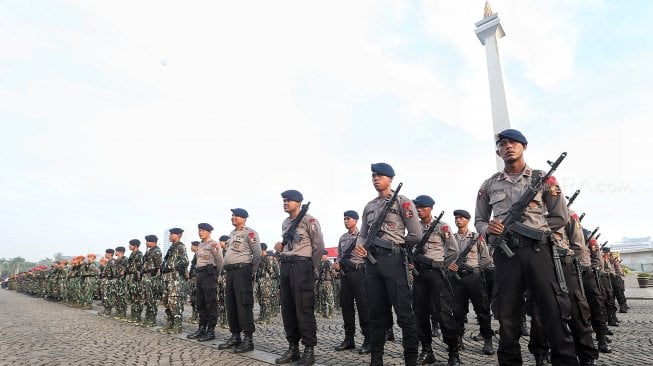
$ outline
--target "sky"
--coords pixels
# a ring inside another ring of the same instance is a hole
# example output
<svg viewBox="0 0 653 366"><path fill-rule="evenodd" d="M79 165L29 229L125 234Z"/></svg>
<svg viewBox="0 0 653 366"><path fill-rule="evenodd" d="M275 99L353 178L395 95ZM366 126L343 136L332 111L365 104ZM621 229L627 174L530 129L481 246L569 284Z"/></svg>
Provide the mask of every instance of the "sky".
<svg viewBox="0 0 653 366"><path fill-rule="evenodd" d="M327 247L334 247L343 231L343 211L350 209L360 211L376 195L371 182L370 163L387 162L396 170L395 184L404 183L401 193L411 198L426 193L436 200L434 212L445 211L444 222L453 222L452 211L461 208L473 212L479 185L496 171L485 51L474 32L474 23L482 19L485 1L184 1L65 1L31 2L12 0L0 2L0 168L0 257L21 256L34 262L61 252L65 255L99 253L152 233L162 238L170 227L185 228L184 242L197 240L197 223L207 222L215 226L214 237L231 232L231 208L241 207L250 211L247 225L258 231L262 241L272 244L280 239L284 215L280 193L288 189L300 189L322 227ZM651 154L650 122L653 118L652 32L653 1L568 1L492 0L506 33L499 46L511 126L522 131L530 141L524 157L532 168L544 169L564 151L569 154L555 175L566 193L582 190L572 208L587 214L582 223L591 230L600 225L603 241L651 235L653 171L645 165Z"/></svg>

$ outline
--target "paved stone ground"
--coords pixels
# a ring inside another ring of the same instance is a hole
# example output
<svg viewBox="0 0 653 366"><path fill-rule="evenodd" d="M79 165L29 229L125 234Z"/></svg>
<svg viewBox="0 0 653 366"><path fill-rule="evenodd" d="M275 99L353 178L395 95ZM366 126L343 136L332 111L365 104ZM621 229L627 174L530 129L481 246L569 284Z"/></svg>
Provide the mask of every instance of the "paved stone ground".
<svg viewBox="0 0 653 366"><path fill-rule="evenodd" d="M228 329L217 329L217 340L203 344L185 339L185 333L175 336L159 334L155 329L146 329L122 322L97 316L97 310L85 311L6 290L0 290L0 365L197 365L268 365L287 347L280 318L275 318L270 325L258 325L255 335L256 351L242 355L218 350L216 346L229 336ZM614 329L613 353L600 355L599 365L653 365L652 341L653 317L652 300L630 299L629 303L631 310L626 314L618 314L622 324ZM336 352L331 349L343 339L344 333L340 316L330 319L318 318L318 346L316 350L318 365L364 365L369 363L369 356L362 356L350 351ZM481 354L482 343L473 341L471 337L479 331L470 325L464 339L466 350L460 354L465 365L496 365L496 356L486 356ZM396 341L386 344L386 365L401 365L401 331L395 326ZM446 364L445 345L436 337L434 344L438 366ZM527 351L528 338L521 339L525 365L534 363ZM184 331L189 332L195 330L197 325L184 323ZM160 308L158 323L164 325L163 312ZM629 287L637 286L635 281L627 281ZM357 335L357 345L362 344L362 337ZM474 314L470 311L469 319L473 322ZM498 329L498 324L493 320L493 327ZM650 292L646 292L644 298L649 297Z"/></svg>

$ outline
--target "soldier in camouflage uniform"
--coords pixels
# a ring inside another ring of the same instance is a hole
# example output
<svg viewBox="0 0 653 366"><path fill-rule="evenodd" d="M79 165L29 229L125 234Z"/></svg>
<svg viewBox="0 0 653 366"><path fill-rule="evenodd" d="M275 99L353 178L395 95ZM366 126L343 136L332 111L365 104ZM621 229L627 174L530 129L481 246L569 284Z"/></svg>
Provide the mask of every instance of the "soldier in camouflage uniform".
<svg viewBox="0 0 653 366"><path fill-rule="evenodd" d="M97 277L97 281L96 286L94 297L97 299L99 299L102 304L103 302L102 288L101 284L102 282L101 275L103 272L106 265L107 261L106 257L101 257L100 260L98 268L99 272Z"/></svg>
<svg viewBox="0 0 653 366"><path fill-rule="evenodd" d="M198 316L196 298L196 284L197 286L196 277L197 249L200 241L191 241L191 250L194 254L193 259L192 257L189 273L188 290L189 288L189 300L192 310L192 315L189 322L193 324L198 324Z"/></svg>
<svg viewBox="0 0 653 366"><path fill-rule="evenodd" d="M271 312L271 317L277 317L280 313L280 298L279 294L280 290L280 269L279 258L277 254L271 251L268 251L268 254L272 260L271 262L273 266L274 274L272 278L273 285L272 288L273 298Z"/></svg>
<svg viewBox="0 0 653 366"><path fill-rule="evenodd" d="M184 245L180 240L183 230L179 228L171 228L169 238L171 245L164 259L161 269L165 286L162 302L166 309L167 321L167 325L160 330L160 332L171 334L181 333L182 329L183 311L183 303L184 295L183 291L188 274L187 275L188 260L186 250Z"/></svg>
<svg viewBox="0 0 653 366"><path fill-rule="evenodd" d="M116 256L115 261L115 268L114 277L112 280L112 286L114 287L116 312L114 318L122 320L127 320L127 292L125 284L125 277L127 273L128 260L124 255L126 250L125 247L120 246L115 249Z"/></svg>
<svg viewBox="0 0 653 366"><path fill-rule="evenodd" d="M87 255L87 259L85 263L81 266L80 271L80 275L82 279L82 293L81 308L87 310L92 308L92 303L95 290L97 286L97 278L99 271L96 266L95 261L96 255L91 253Z"/></svg>
<svg viewBox="0 0 653 366"><path fill-rule="evenodd" d="M147 251L143 258L142 277L141 284L143 291L146 310L145 318L142 324L145 327L149 327L156 326L156 317L158 310L157 303L160 285L160 273L162 261L162 253L160 249L157 245L158 238L154 235L145 236Z"/></svg>
<svg viewBox="0 0 653 366"><path fill-rule="evenodd" d="M80 276L79 278L80 259L78 255L72 259L72 265L67 277L69 290L68 293L68 305L78 307L79 301Z"/></svg>
<svg viewBox="0 0 653 366"><path fill-rule="evenodd" d="M328 257L328 250L323 251L322 261L320 262L318 287L319 295L318 312L325 318L329 319L333 317L334 305L333 285L332 282L334 275L332 264Z"/></svg>
<svg viewBox="0 0 653 366"><path fill-rule="evenodd" d="M48 298L53 301L57 301L59 297L59 293L57 283L57 276L60 266L59 261L55 261L52 266L47 276L48 285Z"/></svg>
<svg viewBox="0 0 653 366"><path fill-rule="evenodd" d="M216 292L217 294L217 318L218 316L217 324L222 328L228 328L227 321L227 312L225 298L225 282L226 282L224 270L221 269L218 274L217 283L218 283ZM226 250L226 241L230 238L226 235L222 235L219 239L222 254L223 258Z"/></svg>
<svg viewBox="0 0 653 366"><path fill-rule="evenodd" d="M115 305L115 296L112 284L114 273L116 268L115 263L113 256L115 252L113 248L108 248L110 249L106 249L105 254L106 264L100 276L101 277L102 299L104 310L100 315L105 316L111 316L112 309Z"/></svg>
<svg viewBox="0 0 653 366"><path fill-rule="evenodd" d="M60 260L60 266L56 278L59 295L59 300L65 303L67 302L67 260Z"/></svg>
<svg viewBox="0 0 653 366"><path fill-rule="evenodd" d="M140 323L143 309L143 292L141 284L141 280L143 263L143 253L139 250L140 240L136 239L129 240L129 248L131 252L128 261L125 279L125 284L127 295L131 308L129 319L127 321L130 323Z"/></svg>
<svg viewBox="0 0 653 366"><path fill-rule="evenodd" d="M274 258L266 254L267 247L266 243L261 243L261 261L256 274L257 300L259 304L259 316L256 322L262 324L270 324L275 293L274 289L275 283L274 278L279 274L275 274Z"/></svg>

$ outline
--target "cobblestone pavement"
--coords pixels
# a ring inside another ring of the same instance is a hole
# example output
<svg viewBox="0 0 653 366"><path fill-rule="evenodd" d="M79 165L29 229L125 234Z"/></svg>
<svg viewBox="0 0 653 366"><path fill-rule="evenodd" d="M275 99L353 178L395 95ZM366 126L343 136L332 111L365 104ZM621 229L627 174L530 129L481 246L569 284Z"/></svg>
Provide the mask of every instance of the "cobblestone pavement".
<svg viewBox="0 0 653 366"><path fill-rule="evenodd" d="M217 345L230 336L227 329L217 329L217 340L203 344L185 339L185 333L175 336L156 333L156 328L146 329L115 320L100 317L96 314L100 307L90 311L78 309L5 290L0 290L0 365L87 365L91 364L118 365L268 365L287 347L280 317L275 318L270 325L258 325L255 335L256 351L241 355L217 349ZM652 343L653 315L652 301L631 299L629 303L631 310L626 314L618 314L622 325L613 328L613 353L600 355L599 365L653 365ZM318 346L316 350L318 365L364 365L369 363L369 356L362 356L350 351L334 352L333 347L341 341L344 333L341 319L338 315L332 319L318 318ZM471 337L478 333L477 327L469 325L464 340L466 350L460 353L465 365L496 365L496 356L481 355L482 342L476 342ZM386 365L401 365L401 331L395 326L396 341L386 344ZM446 364L445 345L436 337L434 343L438 365ZM527 338L522 338L521 344L524 356L524 365L533 364L533 359L527 351ZM196 325L184 323L184 332L196 330ZM158 323L164 325L163 312L160 308ZM357 334L356 345L362 344L362 337ZM472 310L469 315L470 322L474 321L474 314ZM498 325L494 320L493 327L497 329Z"/></svg>

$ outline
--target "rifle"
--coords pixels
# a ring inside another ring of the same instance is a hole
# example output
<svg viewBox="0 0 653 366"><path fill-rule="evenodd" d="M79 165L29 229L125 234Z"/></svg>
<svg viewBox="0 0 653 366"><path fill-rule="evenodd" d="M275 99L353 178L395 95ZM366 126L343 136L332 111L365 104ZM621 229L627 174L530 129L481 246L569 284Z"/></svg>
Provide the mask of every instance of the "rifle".
<svg viewBox="0 0 653 366"><path fill-rule="evenodd" d="M570 197L566 197L568 198L568 202L567 207L570 207L573 203L579 194L580 192L580 190L576 190L574 194Z"/></svg>
<svg viewBox="0 0 653 366"><path fill-rule="evenodd" d="M466 263L466 258L469 253L475 244L477 243L481 236L479 233L478 236L475 240L473 240L467 245L463 251L459 252L459 253L454 263L460 267L462 267L466 266L465 261ZM454 275L457 280L461 280L461 279L460 275L456 272L455 271Z"/></svg>
<svg viewBox="0 0 653 366"><path fill-rule="evenodd" d="M598 240L598 239L601 235L601 233L599 233L596 237L595 239Z"/></svg>
<svg viewBox="0 0 653 366"><path fill-rule="evenodd" d="M583 222L582 221L585 216L585 213L582 213L579 217L579 222Z"/></svg>
<svg viewBox="0 0 653 366"><path fill-rule="evenodd" d="M608 241L605 241L600 247L600 249L603 249L608 243Z"/></svg>
<svg viewBox="0 0 653 366"><path fill-rule="evenodd" d="M490 243L493 248L500 247L508 258L514 256L514 253L507 245L506 237L511 230L515 229L519 226L525 226L520 220L523 214L533 199L542 188L545 181L549 179L565 157L568 154L564 151L555 162L547 161L551 168L544 177L535 177L532 181L530 185L526 187L524 192L518 201L512 205L503 221L504 229L500 235L494 237Z"/></svg>
<svg viewBox="0 0 653 366"><path fill-rule="evenodd" d="M424 248L428 241L428 240L443 216L445 211L442 211L438 217L431 223L428 230L423 234L422 239L415 247L415 262L419 262L430 266L434 268L437 268L451 295L455 294L454 293L453 287L447 275L444 266L436 265L433 260L427 258L424 254Z"/></svg>
<svg viewBox="0 0 653 366"><path fill-rule="evenodd" d="M423 232L422 238L418 244L414 247L416 254L419 258L421 262L430 264L430 260L424 257L424 248L433 232L443 216L444 212L445 211L441 211L440 215L430 224L429 228L424 234ZM410 258L410 263L414 263L412 256L412 249L409 243L407 250L407 258ZM412 270L413 275L417 276L419 273L414 267Z"/></svg>
<svg viewBox="0 0 653 366"><path fill-rule="evenodd" d="M340 273L341 277L345 277L347 275L346 274L343 268L342 264L350 265L353 267L355 267L351 262L350 258L354 248L356 247L356 243L358 236L358 235L354 237L353 242L347 250L343 253L342 254L340 261Z"/></svg>
<svg viewBox="0 0 653 366"><path fill-rule="evenodd" d="M586 244L589 243L594 236L598 232L599 228L598 225L591 233L586 240Z"/></svg>
<svg viewBox="0 0 653 366"><path fill-rule="evenodd" d="M363 246L367 250L367 255L366 257L369 262L373 264L377 264L377 261L370 252L371 248L377 245L391 249L383 245L379 239L375 244L375 241L383 223L390 209L393 205L396 200L397 200L398 194L403 184L404 183L399 183L391 198L386 203L383 209L369 228L367 232L365 242Z"/></svg>
<svg viewBox="0 0 653 366"><path fill-rule="evenodd" d="M285 246L287 245L288 248L291 252L293 249L293 242L299 239L299 236L296 231L300 223L303 219L307 212L310 204L310 202L306 203L308 204L303 204L299 213L295 219L292 222L290 226L287 231L283 234L282 245Z"/></svg>
<svg viewBox="0 0 653 366"><path fill-rule="evenodd" d="M574 268L576 272L580 290L584 297L585 295L585 291L582 276L582 270L578 258L573 258L572 263L573 261Z"/></svg>

